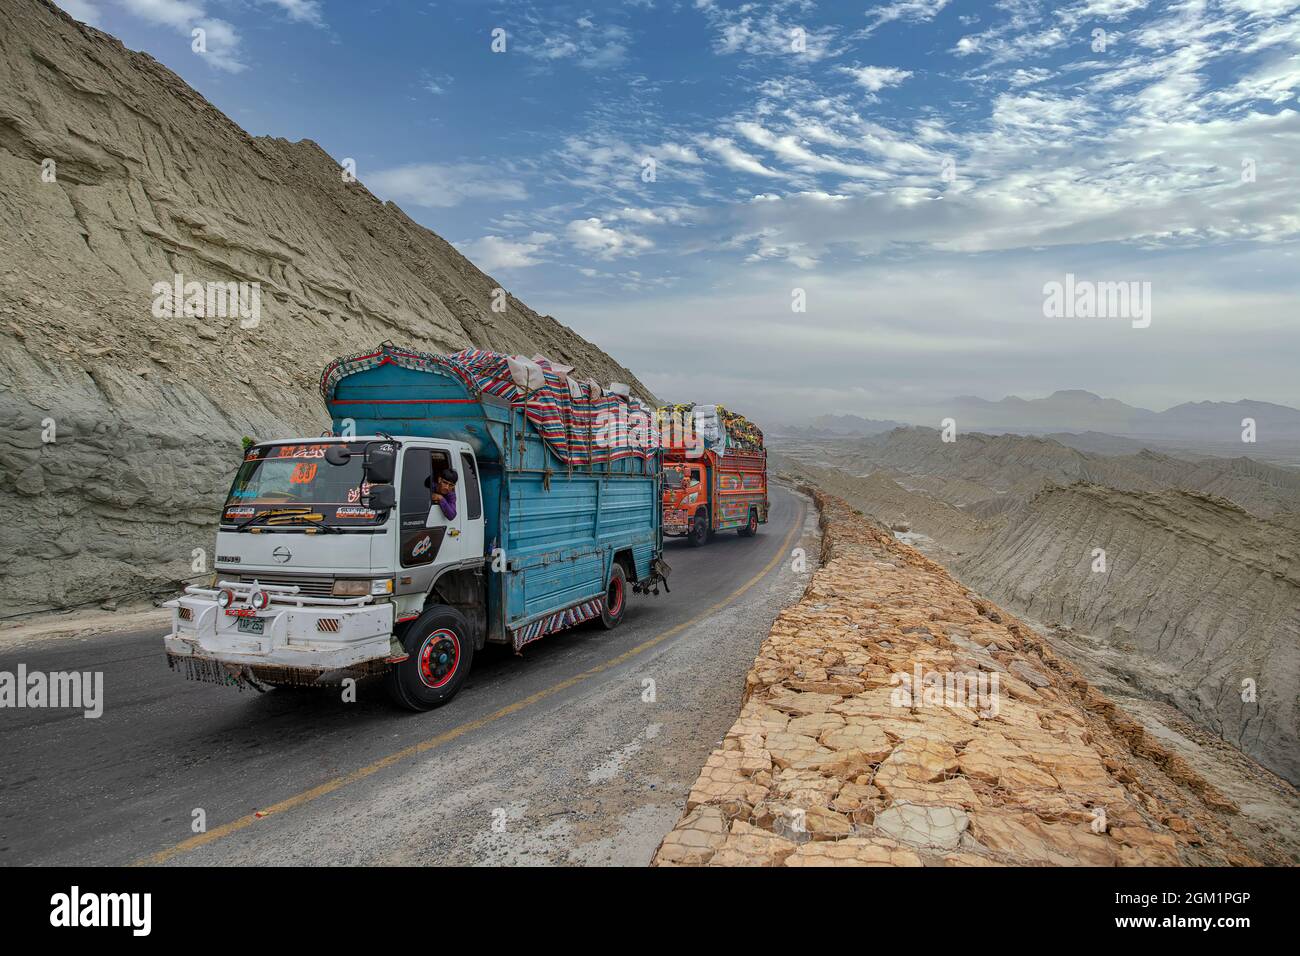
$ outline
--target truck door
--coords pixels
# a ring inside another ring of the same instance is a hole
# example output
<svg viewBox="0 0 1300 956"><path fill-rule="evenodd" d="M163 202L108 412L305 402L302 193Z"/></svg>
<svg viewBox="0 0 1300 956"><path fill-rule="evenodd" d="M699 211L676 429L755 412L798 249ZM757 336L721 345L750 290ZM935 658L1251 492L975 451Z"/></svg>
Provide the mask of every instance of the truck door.
<svg viewBox="0 0 1300 956"><path fill-rule="evenodd" d="M433 453L433 480L426 494L427 500L439 476L449 467L457 471L455 516L447 518L439 504L430 502L427 512L426 526L430 531L443 530L442 546L438 561L440 566L472 560L482 560L484 546L481 490L476 462L471 454L459 453L459 460L453 460L451 450L435 449Z"/></svg>
<svg viewBox="0 0 1300 956"><path fill-rule="evenodd" d="M428 526L432 477L434 464L431 450L427 447L411 447L404 450L401 463L400 482L398 547L401 576L411 578L410 584L400 588L404 592L420 592L428 589L432 582L434 569L442 560L442 553L446 546L446 526Z"/></svg>
<svg viewBox="0 0 1300 956"><path fill-rule="evenodd" d="M462 503L464 519L462 527L462 537L466 557L483 556L485 544L485 524L483 513L482 488L476 460L472 453L463 451L460 454L458 501Z"/></svg>

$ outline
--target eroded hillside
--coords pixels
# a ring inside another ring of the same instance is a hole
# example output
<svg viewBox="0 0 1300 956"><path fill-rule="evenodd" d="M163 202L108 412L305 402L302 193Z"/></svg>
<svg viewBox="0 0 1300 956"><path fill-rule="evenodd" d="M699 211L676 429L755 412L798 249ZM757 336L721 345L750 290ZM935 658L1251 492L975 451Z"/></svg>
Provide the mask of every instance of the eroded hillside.
<svg viewBox="0 0 1300 956"><path fill-rule="evenodd" d="M960 560L955 568L964 582L1040 621L1063 622L1147 663L1130 671L1149 693L1169 698L1191 716L1290 780L1300 779L1297 694L1300 689L1300 551L1295 537L1219 498L1176 490L1144 495L1082 483L1046 489L1015 511L985 546Z"/></svg>
<svg viewBox="0 0 1300 956"><path fill-rule="evenodd" d="M626 369L566 327L506 294L503 311L492 310L496 283L436 235L343 176L338 164L314 143L251 137L169 70L41 0L4 0L0 5L0 381L0 504L8 516L0 533L0 612L95 599L190 573L193 548L211 547L212 522L243 437L319 432L327 422L314 385L328 358L388 341L445 352L472 345L528 354L541 352L605 381L618 380L649 394ZM261 317L252 328L245 317L155 317L153 285L182 281L258 283Z"/></svg>
<svg viewBox="0 0 1300 956"><path fill-rule="evenodd" d="M831 490L945 564L964 582L1060 636L1065 651L1156 708L1172 704L1198 724L1288 780L1300 780L1300 710L1300 557L1296 503L1299 472L1246 459L1181 458L1145 451L1118 456L1084 453L1038 437L965 435L946 443L931 429L904 429L858 441L799 438L779 443L789 473ZM1169 727L1176 719L1158 715L1171 735L1188 736Z"/></svg>

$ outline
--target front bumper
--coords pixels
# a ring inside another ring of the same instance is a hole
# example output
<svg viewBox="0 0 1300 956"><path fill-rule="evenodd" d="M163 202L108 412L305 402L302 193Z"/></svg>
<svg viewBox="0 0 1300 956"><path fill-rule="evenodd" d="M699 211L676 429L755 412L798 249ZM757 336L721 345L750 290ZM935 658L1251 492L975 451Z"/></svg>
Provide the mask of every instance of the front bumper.
<svg viewBox="0 0 1300 956"><path fill-rule="evenodd" d="M264 588L273 595L266 610L254 611L247 600L253 586L220 582L234 592L237 599L226 609L217 603L218 589L189 587L183 595L165 604L172 609L172 629L163 641L171 662L204 661L224 666L235 677L249 667L251 672L291 670L303 677L313 674L326 678L332 672L360 669L391 658L395 606L387 602L375 604L370 597L328 600L297 597L295 588ZM240 629L240 621L261 621L261 634Z"/></svg>
<svg viewBox="0 0 1300 956"><path fill-rule="evenodd" d="M691 518L690 512L686 510L666 509L663 514L662 529L664 534L670 536L678 536L687 534L690 530Z"/></svg>

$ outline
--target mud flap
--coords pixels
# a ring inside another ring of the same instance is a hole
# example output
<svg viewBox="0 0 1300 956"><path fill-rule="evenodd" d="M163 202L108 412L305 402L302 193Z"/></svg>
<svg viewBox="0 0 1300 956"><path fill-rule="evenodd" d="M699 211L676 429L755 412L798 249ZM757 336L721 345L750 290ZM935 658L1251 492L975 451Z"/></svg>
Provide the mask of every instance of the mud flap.
<svg viewBox="0 0 1300 956"><path fill-rule="evenodd" d="M671 567L661 558L655 558L651 564L651 573L644 579L633 584L634 593L658 595L661 583L666 593L671 593L667 580L671 572Z"/></svg>

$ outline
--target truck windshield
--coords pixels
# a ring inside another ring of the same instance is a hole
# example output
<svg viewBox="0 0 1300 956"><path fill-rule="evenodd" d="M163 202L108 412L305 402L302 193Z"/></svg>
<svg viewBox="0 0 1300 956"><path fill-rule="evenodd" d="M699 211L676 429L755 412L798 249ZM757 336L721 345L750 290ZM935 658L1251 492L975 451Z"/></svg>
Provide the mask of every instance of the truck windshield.
<svg viewBox="0 0 1300 956"><path fill-rule="evenodd" d="M370 489L362 486L363 443L340 443L354 453L345 465L334 466L325 461L324 454L330 443L264 445L250 448L233 481L222 516L222 524L242 524L264 511L285 511L286 515L272 515L258 522L258 527L301 526L321 523L338 526L374 525L380 515L363 505L362 496Z"/></svg>

